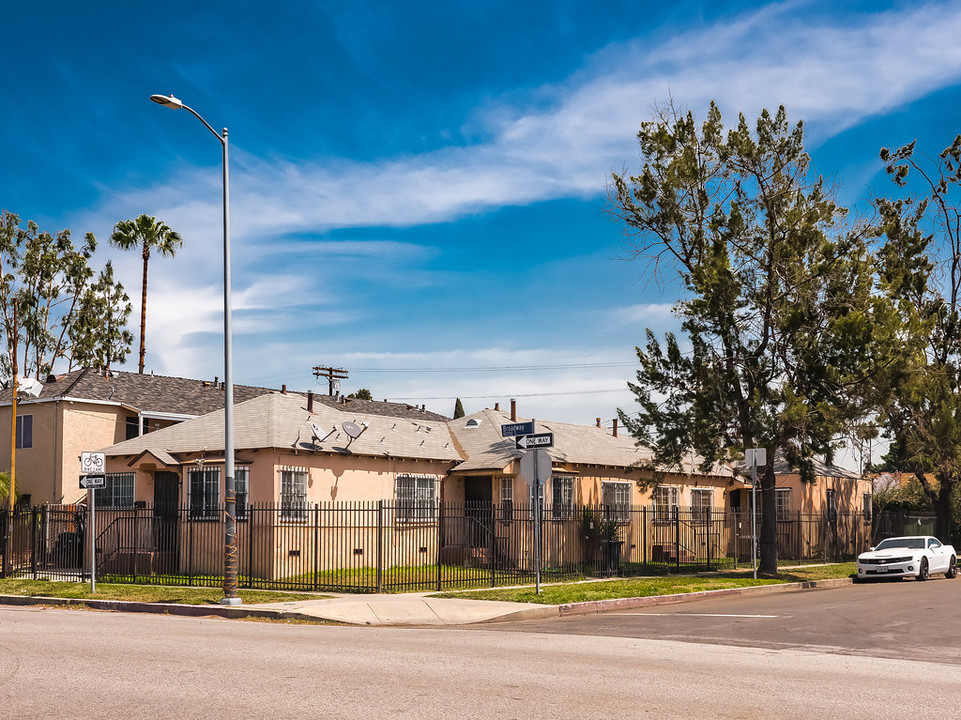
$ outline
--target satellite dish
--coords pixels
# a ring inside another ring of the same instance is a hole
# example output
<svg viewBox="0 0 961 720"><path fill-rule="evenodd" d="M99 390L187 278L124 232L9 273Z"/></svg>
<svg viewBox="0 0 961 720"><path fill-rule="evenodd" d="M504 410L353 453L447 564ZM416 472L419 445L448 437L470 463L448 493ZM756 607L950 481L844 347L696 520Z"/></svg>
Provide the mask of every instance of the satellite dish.
<svg viewBox="0 0 961 720"><path fill-rule="evenodd" d="M312 439L318 441L322 442L328 438L336 429L336 427L326 433L318 424L312 421L308 420L306 424L312 435Z"/></svg>
<svg viewBox="0 0 961 720"><path fill-rule="evenodd" d="M18 389L23 392L34 397L38 397L44 387L36 378L20 376L18 375L17 379Z"/></svg>
<svg viewBox="0 0 961 720"><path fill-rule="evenodd" d="M351 421L347 421L342 424L342 428L347 435L352 439L355 439L361 435L364 431L361 427Z"/></svg>

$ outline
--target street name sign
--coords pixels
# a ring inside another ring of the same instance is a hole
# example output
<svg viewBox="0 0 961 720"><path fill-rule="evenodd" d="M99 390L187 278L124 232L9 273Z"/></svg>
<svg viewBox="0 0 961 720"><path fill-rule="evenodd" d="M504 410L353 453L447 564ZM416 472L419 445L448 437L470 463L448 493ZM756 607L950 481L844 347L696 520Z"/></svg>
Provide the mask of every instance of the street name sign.
<svg viewBox="0 0 961 720"><path fill-rule="evenodd" d="M520 436L515 439L516 448L522 450L526 450L534 448L553 447L553 442L554 438L553 433L547 433L531 434Z"/></svg>
<svg viewBox="0 0 961 720"><path fill-rule="evenodd" d="M105 474L89 474L80 477L80 487L84 489L92 489L105 487Z"/></svg>
<svg viewBox="0 0 961 720"><path fill-rule="evenodd" d="M502 425L501 428L502 437L513 437L523 435L532 435L534 432L534 421L526 421L528 422L523 422L507 424Z"/></svg>

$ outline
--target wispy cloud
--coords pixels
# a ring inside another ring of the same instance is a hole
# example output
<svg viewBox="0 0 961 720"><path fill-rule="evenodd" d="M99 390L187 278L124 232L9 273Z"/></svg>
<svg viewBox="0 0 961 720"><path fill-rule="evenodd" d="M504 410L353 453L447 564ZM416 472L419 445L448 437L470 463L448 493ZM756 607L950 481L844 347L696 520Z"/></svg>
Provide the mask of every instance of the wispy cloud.
<svg viewBox="0 0 961 720"><path fill-rule="evenodd" d="M716 99L730 121L739 109L751 116L764 106L786 105L792 120L805 119L810 146L871 118L961 81L961 5L935 2L868 14L815 13L807 2L778 4L673 37L657 33L601 49L566 81L479 105L463 124L471 129L471 143L372 161L324 157L303 161L252 155L236 137L232 151L232 228L235 245L235 303L239 335L277 337L276 326L297 325L301 331L285 341L263 339L237 355L239 378L266 383L322 361L360 367L504 366L548 363L559 351L485 348L448 354L322 355L319 328L357 323L365 310L338 300L323 279L344 275L426 285L439 272L428 266L435 250L415 244L355 239L353 228L403 228L458 220L466 215L561 198L600 198L610 171L637 166L636 129L668 97L702 115L710 99ZM151 264L151 307L164 310L148 319L148 351L160 359L160 370L191 368L191 373L218 374L221 289L210 280L220 278L220 168L185 168L153 185L105 194L103 202L73 224L106 235L115 220L149 211L183 233L186 245L176 262ZM506 393L587 392L621 387L631 368L619 367L544 374L466 372L453 383L453 376L389 377L391 394L424 397L437 396L438 377L450 395L486 395L496 388ZM667 303L600 309L591 316L595 326L641 325L662 331L675 325ZM562 418L585 403L574 394L538 400ZM563 359L610 356L613 350L579 349L592 335L563 347ZM124 277L138 277L135 256L127 254ZM630 397L607 397L608 414ZM642 338L633 332L618 354ZM450 412L445 399L434 409Z"/></svg>
<svg viewBox="0 0 961 720"><path fill-rule="evenodd" d="M651 304L647 303L609 309L594 312L595 318L615 326L645 327L657 331L676 329L679 323L673 312L674 305L665 303Z"/></svg>
<svg viewBox="0 0 961 720"><path fill-rule="evenodd" d="M483 110L484 141L465 147L452 147L420 155L367 163L328 158L302 163L253 157L234 149L233 198L234 232L244 243L292 232L325 232L333 228L365 226L409 226L444 221L484 209L562 197L584 197L602 193L607 172L637 157L632 138L640 121L650 116L654 103L671 97L699 112L714 98L729 112L786 104L793 118L808 120L815 138L826 138L859 122L961 79L961 7L944 2L851 17L800 12L795 5L776 6L684 35L652 42L650 38L608 47L566 83L537 90L537 110L496 104ZM194 234L217 237L217 176L206 169L183 173L176 181L115 196L108 203L111 218L149 206Z"/></svg>

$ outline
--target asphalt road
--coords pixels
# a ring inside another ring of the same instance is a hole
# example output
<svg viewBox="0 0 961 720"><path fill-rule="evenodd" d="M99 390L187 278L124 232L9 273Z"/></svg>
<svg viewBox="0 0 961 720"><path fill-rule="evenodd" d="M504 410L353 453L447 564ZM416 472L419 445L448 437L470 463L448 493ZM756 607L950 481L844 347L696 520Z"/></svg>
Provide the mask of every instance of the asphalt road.
<svg viewBox="0 0 961 720"><path fill-rule="evenodd" d="M783 650L787 649L921 661L961 666L961 579L934 578L924 583L911 580L884 581L833 588L747 597L720 598L692 603L511 624L497 631L569 634L629 638L639 638ZM495 626L472 626L476 629L489 630ZM956 716L961 718L961 699Z"/></svg>
<svg viewBox="0 0 961 720"><path fill-rule="evenodd" d="M0 607L0 718L177 718L613 718L944 718L953 716L961 681L959 665L849 655L810 649L749 647L640 638L557 623L550 632L535 631L531 624L492 626L485 630L370 628L284 624L57 609ZM806 595L824 605L833 602L826 591ZM642 616L618 615L611 622L637 623ZM937 592L934 581L924 590Z"/></svg>

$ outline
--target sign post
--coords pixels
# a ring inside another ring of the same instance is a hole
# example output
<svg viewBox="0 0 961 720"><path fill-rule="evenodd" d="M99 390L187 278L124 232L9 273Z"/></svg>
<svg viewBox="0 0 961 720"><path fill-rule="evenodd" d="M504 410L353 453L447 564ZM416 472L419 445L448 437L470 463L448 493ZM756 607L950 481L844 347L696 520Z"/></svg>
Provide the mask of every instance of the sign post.
<svg viewBox="0 0 961 720"><path fill-rule="evenodd" d="M544 482L550 477L552 469L552 460L546 451L533 445L521 444L528 437L521 437L516 440L516 447L525 452L520 461L520 475L533 487L533 501L534 521L533 528L535 579L535 590L538 595L540 591L542 556L542 519L543 513L541 491ZM552 439L554 435L546 433Z"/></svg>
<svg viewBox="0 0 961 720"><path fill-rule="evenodd" d="M752 546L753 578L757 578L758 557L757 550L756 496L757 492L757 465L766 466L766 448L752 448L745 451L745 461L751 467L752 475Z"/></svg>
<svg viewBox="0 0 961 720"><path fill-rule="evenodd" d="M85 452L81 452L81 468L80 487L88 489L89 520L88 524L90 559L90 588L91 594L96 593L96 546L95 497L95 489L105 487L105 454L101 452Z"/></svg>

